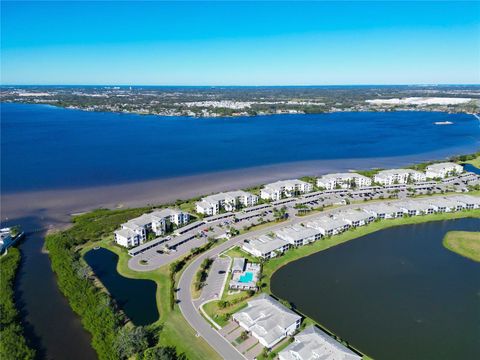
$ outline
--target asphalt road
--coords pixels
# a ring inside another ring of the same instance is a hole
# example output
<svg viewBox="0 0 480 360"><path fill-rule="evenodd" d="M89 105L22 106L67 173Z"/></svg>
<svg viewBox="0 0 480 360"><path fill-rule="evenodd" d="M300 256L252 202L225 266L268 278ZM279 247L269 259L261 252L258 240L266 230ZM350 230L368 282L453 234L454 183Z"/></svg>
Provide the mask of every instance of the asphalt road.
<svg viewBox="0 0 480 360"><path fill-rule="evenodd" d="M261 235L284 227L290 225L307 221L313 218L326 215L332 212L338 211L338 208L305 216L291 218L286 221L264 228L246 233L233 238L210 250L202 254L191 263L187 267L180 278L178 286L177 297L182 314L195 331L211 346L217 351L222 358L230 360L244 359L246 358L206 321L199 312L192 298L191 285L194 279L195 275L204 259L209 258L213 258L229 248L242 242L246 239ZM353 208L358 207L358 204L349 205L343 206L342 209Z"/></svg>

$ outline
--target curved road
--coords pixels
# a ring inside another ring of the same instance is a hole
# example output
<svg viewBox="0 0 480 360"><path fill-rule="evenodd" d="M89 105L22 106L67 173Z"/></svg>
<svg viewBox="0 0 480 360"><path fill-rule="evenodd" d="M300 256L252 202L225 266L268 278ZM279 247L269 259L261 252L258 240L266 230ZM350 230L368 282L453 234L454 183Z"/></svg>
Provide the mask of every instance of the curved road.
<svg viewBox="0 0 480 360"><path fill-rule="evenodd" d="M222 358L230 360L245 360L245 357L204 319L195 305L192 298L191 285L198 270L204 259L208 258L212 258L218 255L222 252L246 239L267 233L284 227L290 225L307 221L313 218L326 215L339 210L339 208L328 210L301 217L293 217L286 221L264 228L246 233L230 239L202 254L189 264L180 277L178 286L177 297L182 314L195 331L214 349L219 353ZM344 205L340 208L345 209L352 207L358 207L360 204Z"/></svg>

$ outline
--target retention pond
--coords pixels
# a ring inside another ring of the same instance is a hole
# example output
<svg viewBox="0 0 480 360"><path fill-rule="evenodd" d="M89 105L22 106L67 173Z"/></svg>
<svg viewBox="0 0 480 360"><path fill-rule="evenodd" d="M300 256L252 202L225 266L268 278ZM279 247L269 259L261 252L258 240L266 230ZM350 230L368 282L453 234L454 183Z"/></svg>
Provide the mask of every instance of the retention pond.
<svg viewBox="0 0 480 360"><path fill-rule="evenodd" d="M274 275L271 282L272 293L291 302L299 311L312 318L360 350L376 359L480 359L480 265L443 248L442 239L446 233L453 230L480 231L480 219L465 218L454 220L402 226L378 231L292 263L278 270Z"/></svg>
<svg viewBox="0 0 480 360"><path fill-rule="evenodd" d="M131 279L121 276L117 271L118 256L114 253L104 248L100 248L96 250L90 250L84 256L85 260L92 269L98 278L107 289L118 305L132 321L136 325L148 325L158 320L159 316L156 301L156 285L154 281L149 280Z"/></svg>

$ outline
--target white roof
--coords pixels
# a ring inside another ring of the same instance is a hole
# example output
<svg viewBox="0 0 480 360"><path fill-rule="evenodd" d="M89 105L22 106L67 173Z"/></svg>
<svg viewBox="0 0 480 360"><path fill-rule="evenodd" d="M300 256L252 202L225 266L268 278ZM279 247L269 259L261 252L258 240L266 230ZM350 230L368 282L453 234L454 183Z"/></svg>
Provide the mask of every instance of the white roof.
<svg viewBox="0 0 480 360"><path fill-rule="evenodd" d="M296 179L293 179L289 180L285 180L279 181L265 185L265 189L269 188L273 190L277 190L283 187L292 187L298 185L309 185L309 183Z"/></svg>
<svg viewBox="0 0 480 360"><path fill-rule="evenodd" d="M249 243L246 243L245 246L259 251L263 254L265 254L278 249L288 244L286 241L277 237L272 237L265 235L249 240Z"/></svg>
<svg viewBox="0 0 480 360"><path fill-rule="evenodd" d="M338 217L345 220L356 221L368 220L366 219L371 218L369 214L363 211L353 210L348 210L340 212L339 212L335 215Z"/></svg>
<svg viewBox="0 0 480 360"><path fill-rule="evenodd" d="M229 198L235 198L244 196L246 197L251 196L255 196L251 194L242 190L238 190L236 191L224 192L207 196L202 199L203 201L210 202L217 202L222 201Z"/></svg>
<svg viewBox="0 0 480 360"><path fill-rule="evenodd" d="M331 173L333 174L328 174L323 176L319 178L319 180L323 180L338 179L338 178L346 180L348 179L357 178L363 178L368 179L368 177L355 173Z"/></svg>
<svg viewBox="0 0 480 360"><path fill-rule="evenodd" d="M395 213L401 211L401 209L396 206L389 204L377 203L379 204L372 204L364 207L362 208L366 211L371 211L378 214L382 214Z"/></svg>
<svg viewBox="0 0 480 360"><path fill-rule="evenodd" d="M345 221L341 219L324 216L312 221L311 221L306 224L306 226L311 227L317 229L323 229L327 231L330 230L334 230L338 228L342 228L346 225L348 225Z"/></svg>
<svg viewBox="0 0 480 360"><path fill-rule="evenodd" d="M127 228L123 228L115 231L115 234L122 237L127 238L134 236L135 236L135 234L132 230Z"/></svg>
<svg viewBox="0 0 480 360"><path fill-rule="evenodd" d="M286 227L276 231L277 236L281 238L286 240L290 239L294 241L299 240L301 240L315 235L318 234L318 231L312 228L306 227L299 225L295 225L287 227Z"/></svg>
<svg viewBox="0 0 480 360"><path fill-rule="evenodd" d="M388 170L383 170L378 172L375 176L382 177L383 177L400 174L408 175L409 174L424 174L421 172L416 170L410 169L390 169Z"/></svg>
<svg viewBox="0 0 480 360"><path fill-rule="evenodd" d="M247 308L244 309L234 314L233 317L245 324L256 334L264 339L269 344L283 335L285 329L289 327L302 318L298 315L267 294L261 294L248 302Z"/></svg>
<svg viewBox="0 0 480 360"><path fill-rule="evenodd" d="M297 335L295 337L295 341L278 354L289 360L309 360L313 359L332 360L352 360L361 359L361 357L342 344L337 341L316 327L312 325Z"/></svg>
<svg viewBox="0 0 480 360"><path fill-rule="evenodd" d="M475 204L480 205L480 197L469 195L459 195L455 196L450 196L447 198L454 200L462 202L466 204Z"/></svg>
<svg viewBox="0 0 480 360"><path fill-rule="evenodd" d="M184 213L180 210L178 209L164 208L166 209L156 210L149 215L161 218L164 218L169 217L173 215L178 215Z"/></svg>
<svg viewBox="0 0 480 360"><path fill-rule="evenodd" d="M395 204L399 207L408 211L412 210L419 211L424 211L431 207L431 201L423 201L418 200L414 201L406 201Z"/></svg>
<svg viewBox="0 0 480 360"><path fill-rule="evenodd" d="M461 167L461 166L455 163L449 162L444 162L442 163L438 163L427 166L426 170L430 170L437 171L442 170L448 168L457 167Z"/></svg>

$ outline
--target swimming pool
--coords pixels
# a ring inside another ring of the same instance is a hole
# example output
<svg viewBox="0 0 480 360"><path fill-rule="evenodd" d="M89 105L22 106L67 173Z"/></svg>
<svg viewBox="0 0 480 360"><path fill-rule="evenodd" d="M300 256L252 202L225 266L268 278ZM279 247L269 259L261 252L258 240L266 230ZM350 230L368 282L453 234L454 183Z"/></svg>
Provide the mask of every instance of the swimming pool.
<svg viewBox="0 0 480 360"><path fill-rule="evenodd" d="M239 277L239 282L243 283L247 283L252 281L253 279L253 273L251 272L246 272Z"/></svg>

